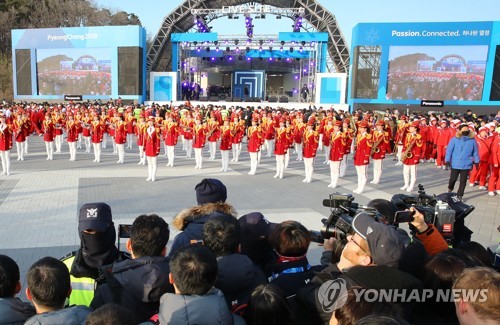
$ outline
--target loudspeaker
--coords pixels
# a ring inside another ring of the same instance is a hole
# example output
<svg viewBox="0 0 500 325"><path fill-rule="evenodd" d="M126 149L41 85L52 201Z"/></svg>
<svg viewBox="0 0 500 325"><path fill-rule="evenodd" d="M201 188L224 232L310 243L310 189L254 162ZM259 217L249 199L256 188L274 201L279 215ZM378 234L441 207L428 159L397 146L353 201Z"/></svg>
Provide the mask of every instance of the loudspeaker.
<svg viewBox="0 0 500 325"><path fill-rule="evenodd" d="M280 96L279 101L281 103L288 103L288 97L286 96Z"/></svg>
<svg viewBox="0 0 500 325"><path fill-rule="evenodd" d="M32 95L32 86L31 63L31 50L27 49L15 49L16 63L16 76L17 86L16 84L17 95Z"/></svg>
<svg viewBox="0 0 500 325"><path fill-rule="evenodd" d="M139 47L118 47L118 95L142 95L143 77L142 65L143 57L143 50Z"/></svg>
<svg viewBox="0 0 500 325"><path fill-rule="evenodd" d="M199 101L205 102L208 101L208 97L206 96L200 96Z"/></svg>
<svg viewBox="0 0 500 325"><path fill-rule="evenodd" d="M273 96L274 97L269 97L269 100L267 100L271 103L275 103L278 102L278 98Z"/></svg>
<svg viewBox="0 0 500 325"><path fill-rule="evenodd" d="M214 102L218 101L218 96L210 96L209 100L210 102Z"/></svg>

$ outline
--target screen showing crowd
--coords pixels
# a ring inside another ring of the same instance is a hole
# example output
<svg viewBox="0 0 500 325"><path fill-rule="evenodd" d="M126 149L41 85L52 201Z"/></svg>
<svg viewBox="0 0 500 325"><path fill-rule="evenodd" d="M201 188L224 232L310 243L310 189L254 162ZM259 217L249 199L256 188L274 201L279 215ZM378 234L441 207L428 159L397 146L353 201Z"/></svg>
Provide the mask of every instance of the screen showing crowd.
<svg viewBox="0 0 500 325"><path fill-rule="evenodd" d="M480 101L482 98L488 46L392 46L389 50L389 66L386 99L391 100L439 100L462 101Z"/></svg>
<svg viewBox="0 0 500 325"><path fill-rule="evenodd" d="M37 49L37 61L38 95L76 95L99 96L109 96L111 93L111 50L108 48L87 48L83 49L71 48L63 49Z"/></svg>

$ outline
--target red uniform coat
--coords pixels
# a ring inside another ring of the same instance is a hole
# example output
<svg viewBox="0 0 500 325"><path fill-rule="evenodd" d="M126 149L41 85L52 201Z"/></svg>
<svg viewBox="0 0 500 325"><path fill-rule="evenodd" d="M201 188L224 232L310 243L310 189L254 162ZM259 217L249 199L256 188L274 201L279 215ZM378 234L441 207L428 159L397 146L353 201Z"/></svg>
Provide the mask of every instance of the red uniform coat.
<svg viewBox="0 0 500 325"><path fill-rule="evenodd" d="M351 151L351 146L355 136L354 134L354 130L347 128L348 129L344 129L343 132L345 136L346 141L345 154L349 154Z"/></svg>
<svg viewBox="0 0 500 325"><path fill-rule="evenodd" d="M174 146L177 144L179 132L178 124L175 122L166 122L165 124L164 135L163 133L165 145L170 146Z"/></svg>
<svg viewBox="0 0 500 325"><path fill-rule="evenodd" d="M402 160L405 165L414 165L418 164L422 154L422 147L423 143L422 138L420 134L415 134L408 133L405 138L403 145ZM407 151L411 153L411 158L405 158L405 154ZM410 147L411 145L411 149L407 149Z"/></svg>
<svg viewBox="0 0 500 325"><path fill-rule="evenodd" d="M256 152L260 151L260 147L262 143L262 131L260 127L256 127L250 126L247 131L247 136L248 140L247 144L248 148L248 152Z"/></svg>
<svg viewBox="0 0 500 325"><path fill-rule="evenodd" d="M145 131L144 137L145 141L144 145L144 149L146 156L151 157L157 157L160 151L160 130L157 128L148 126Z"/></svg>
<svg viewBox="0 0 500 325"><path fill-rule="evenodd" d="M232 128L233 136L232 140L233 144L237 144L241 143L244 135L245 130L245 126L243 124L239 123L237 124L232 124Z"/></svg>
<svg viewBox="0 0 500 325"><path fill-rule="evenodd" d="M125 123L121 121L115 124L115 143L118 144L125 144L126 142L126 132Z"/></svg>
<svg viewBox="0 0 500 325"><path fill-rule="evenodd" d="M331 135L332 135L333 130L333 126L325 125L323 132L322 142L324 146L330 146Z"/></svg>
<svg viewBox="0 0 500 325"><path fill-rule="evenodd" d="M1 124L0 127L0 150L2 151L6 151L11 149L13 144L13 135L12 130L10 126L6 124Z"/></svg>
<svg viewBox="0 0 500 325"><path fill-rule="evenodd" d="M53 124L52 120L44 120L42 124L42 126L43 138L45 142L50 142L54 141L55 134L54 122Z"/></svg>
<svg viewBox="0 0 500 325"><path fill-rule="evenodd" d="M55 129L54 133L56 134L54 135L62 135L63 133L64 121L62 117L58 117L54 119Z"/></svg>
<svg viewBox="0 0 500 325"><path fill-rule="evenodd" d="M290 130L286 128L278 128L276 129L275 138L275 145L274 154L277 155L284 155L286 154L290 144Z"/></svg>
<svg viewBox="0 0 500 325"><path fill-rule="evenodd" d="M389 135L387 132L381 131L374 131L372 137L373 135L373 145L377 145L378 150L372 154L372 158L375 159L384 159L387 152L390 147L389 140Z"/></svg>
<svg viewBox="0 0 500 325"><path fill-rule="evenodd" d="M270 140L274 139L275 135L275 126L274 122L270 117L265 123L265 138L266 140Z"/></svg>
<svg viewBox="0 0 500 325"><path fill-rule="evenodd" d="M12 124L12 129L15 141L18 142L23 142L26 140L26 136L24 128L24 124L23 120L21 120L15 119Z"/></svg>
<svg viewBox="0 0 500 325"><path fill-rule="evenodd" d="M126 130L127 134L134 134L134 127L136 123L136 120L132 114L128 115L125 122L126 126Z"/></svg>
<svg viewBox="0 0 500 325"><path fill-rule="evenodd" d="M229 126L222 126L221 129L221 135L220 150L231 150L232 148L232 135L231 130Z"/></svg>
<svg viewBox="0 0 500 325"><path fill-rule="evenodd" d="M202 125L197 125L195 126L194 127L194 135L193 148L203 148L205 144L206 140L206 134L207 136L206 128Z"/></svg>
<svg viewBox="0 0 500 325"><path fill-rule="evenodd" d="M188 140L192 140L194 137L194 122L192 121L187 121L183 129L183 134L185 139Z"/></svg>
<svg viewBox="0 0 500 325"><path fill-rule="evenodd" d="M67 142L76 142L78 137L78 133L77 124L75 121L68 121L66 125L67 131Z"/></svg>
<svg viewBox="0 0 500 325"><path fill-rule="evenodd" d="M406 136L407 132L407 123L400 121L397 126L396 134L395 138L395 142L400 145L404 143L403 142Z"/></svg>
<svg viewBox="0 0 500 325"><path fill-rule="evenodd" d="M490 161L491 151L491 147L493 139L492 137L482 138L478 135L475 137L477 144L479 157L481 162L486 162Z"/></svg>
<svg viewBox="0 0 500 325"><path fill-rule="evenodd" d="M356 148L354 156L354 165L359 166L368 165L369 161L372 144L372 138L371 134L366 133L364 134L358 134L356 138Z"/></svg>
<svg viewBox="0 0 500 325"><path fill-rule="evenodd" d="M490 160L489 162L490 164L500 166L500 137L493 137L492 139L491 148L490 146L491 150Z"/></svg>
<svg viewBox="0 0 500 325"><path fill-rule="evenodd" d="M216 142L217 140L220 136L220 131L219 124L216 122L209 122L208 125L207 129L209 130L207 131L208 137L208 141L211 142Z"/></svg>
<svg viewBox="0 0 500 325"><path fill-rule="evenodd" d="M319 134L316 132L312 130L305 130L303 137L303 157L306 158L314 158L316 155L319 143Z"/></svg>
<svg viewBox="0 0 500 325"><path fill-rule="evenodd" d="M138 122L135 127L137 139L137 145L140 146L144 146L145 136L147 125L145 122Z"/></svg>
<svg viewBox="0 0 500 325"><path fill-rule="evenodd" d="M90 125L91 121L90 117L84 117L82 120L83 124L82 129L82 136L87 137L89 137L91 134L91 129Z"/></svg>
<svg viewBox="0 0 500 325"><path fill-rule="evenodd" d="M294 142L298 144L302 143L303 135L306 128L306 124L301 121L295 125L294 134Z"/></svg>
<svg viewBox="0 0 500 325"><path fill-rule="evenodd" d="M104 128L100 121L92 121L91 126L91 139L92 143L101 143L103 138Z"/></svg>
<svg viewBox="0 0 500 325"><path fill-rule="evenodd" d="M331 147L330 151L329 160L334 161L340 161L342 160L344 155L345 155L346 145L346 138L345 134L340 131L336 133L332 133L330 143Z"/></svg>
<svg viewBox="0 0 500 325"><path fill-rule="evenodd" d="M439 128L438 126L434 135L434 144L438 145L439 146L447 146L452 137L450 131L449 133L448 128L442 128L440 125Z"/></svg>

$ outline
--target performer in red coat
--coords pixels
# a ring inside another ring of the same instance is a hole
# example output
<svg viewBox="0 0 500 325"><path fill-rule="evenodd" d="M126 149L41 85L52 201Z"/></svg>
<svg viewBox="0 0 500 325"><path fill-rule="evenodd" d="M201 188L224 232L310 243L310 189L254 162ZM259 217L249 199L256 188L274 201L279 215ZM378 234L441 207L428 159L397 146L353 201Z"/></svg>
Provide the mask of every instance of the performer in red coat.
<svg viewBox="0 0 500 325"><path fill-rule="evenodd" d="M233 135L232 142L232 149L233 157L231 161L238 162L242 147L242 140L245 134L245 129L244 120L239 120L239 117L234 117L232 125L231 123L231 128Z"/></svg>
<svg viewBox="0 0 500 325"><path fill-rule="evenodd" d="M358 133L356 137L356 144L354 158L354 165L355 165L358 178L358 184L357 188L352 192L360 195L363 191L367 180L367 169L368 167L372 144L372 138L371 134L367 133L369 124L365 121L361 121L358 126Z"/></svg>
<svg viewBox="0 0 500 325"><path fill-rule="evenodd" d="M274 152L276 159L276 173L273 178L283 178L283 174L285 165L285 155L289 148L289 134L290 130L285 127L285 118L281 118L279 123L279 127L275 131L275 145Z"/></svg>
<svg viewBox="0 0 500 325"><path fill-rule="evenodd" d="M201 124L201 116L198 116L195 121L193 146L195 154L195 158L196 164L195 169L201 169L202 167L202 159L203 161L202 152L206 141L207 131L206 126Z"/></svg>
<svg viewBox="0 0 500 325"><path fill-rule="evenodd" d="M92 119L89 114L89 112L85 112L81 122L82 124L82 135L85 145L85 151L86 153L90 153L91 143L91 123Z"/></svg>
<svg viewBox="0 0 500 325"><path fill-rule="evenodd" d="M222 127L221 128L221 137L220 146L222 165L221 171L226 172L227 172L228 167L229 163L229 153L232 148L232 136L231 129L229 123L229 119L225 118L223 123L224 123Z"/></svg>
<svg viewBox="0 0 500 325"><path fill-rule="evenodd" d="M334 123L332 135L331 133L329 163L330 167L331 183L327 186L331 188L336 188L340 173L340 164L344 157L346 149L346 136L341 130L342 125L342 121L338 120Z"/></svg>
<svg viewBox="0 0 500 325"><path fill-rule="evenodd" d="M124 122L121 114L116 114L115 117L116 118L114 128L115 135L114 139L116 144L117 149L119 158L117 162L117 163L122 164L124 163L124 158L126 138L127 135L126 130L126 126Z"/></svg>
<svg viewBox="0 0 500 325"><path fill-rule="evenodd" d="M327 119L326 125L324 126L322 134L320 134L320 151L322 148L325 156L324 164L327 164L329 161L330 145L331 135L333 131L333 118L329 116L329 117L325 118Z"/></svg>
<svg viewBox="0 0 500 325"><path fill-rule="evenodd" d="M139 119L135 125L134 127L137 140L137 144L139 148L139 152L140 158L138 165L145 165L146 161L146 157L144 147L146 130L147 128L147 124L145 120L144 114L141 112Z"/></svg>
<svg viewBox="0 0 500 325"><path fill-rule="evenodd" d="M436 166L439 168L447 169L444 163L445 153L446 155L446 149L451 138L453 137L448 129L446 120L442 120L439 127L437 129L434 136L435 136L434 141L436 145L437 152L436 153Z"/></svg>
<svg viewBox="0 0 500 325"><path fill-rule="evenodd" d="M372 137L373 145L371 149L371 156L373 163L373 180L369 183L374 184L379 184L382 173L382 169L383 162L390 147L389 134L384 130L385 126L385 122L383 120L379 120L376 124L376 130L372 133Z"/></svg>
<svg viewBox="0 0 500 325"><path fill-rule="evenodd" d="M12 147L13 143L13 133L11 127L6 122L6 118L4 114L0 111L0 155L2 166L2 171L1 175L10 175L10 151Z"/></svg>
<svg viewBox="0 0 500 325"><path fill-rule="evenodd" d="M402 115L399 120L397 126L395 138L395 142L397 146L397 150L396 157L397 161L396 165L398 165L398 166L403 164L402 160L402 156L401 156L403 148L403 143L406 136L408 124L407 121L407 117L404 115Z"/></svg>
<svg viewBox="0 0 500 325"><path fill-rule="evenodd" d="M44 140L47 154L47 156L46 160L53 160L53 143L55 136L55 129L53 121L49 112L45 115L45 119L42 124L43 140Z"/></svg>
<svg viewBox="0 0 500 325"><path fill-rule="evenodd" d="M250 170L249 175L255 175L258 163L258 153L260 152L260 148L262 144L262 140L263 138L262 134L262 130L260 126L258 126L258 119L253 117L252 121L252 125L248 128L247 132L247 136L248 142L247 141L248 150L250 157Z"/></svg>
<svg viewBox="0 0 500 325"><path fill-rule="evenodd" d="M425 153L425 159L429 162L435 162L436 154L437 150L436 149L435 139L437 131L438 126L437 125L437 120L435 117L431 117L430 120L430 124L428 127L427 145L427 149Z"/></svg>
<svg viewBox="0 0 500 325"><path fill-rule="evenodd" d="M500 167L500 137L497 133L497 135L492 137L491 148L490 146L491 151L490 160L491 168L491 172L488 184L488 195L493 196L496 194L500 194L500 181L499 177L500 171L499 173Z"/></svg>
<svg viewBox="0 0 500 325"><path fill-rule="evenodd" d="M267 149L267 153L266 157L271 157L271 153L273 152L275 144L275 122L271 114L266 118L263 118L262 122L263 124L263 128L265 140L265 146Z"/></svg>
<svg viewBox="0 0 500 325"><path fill-rule="evenodd" d="M127 147L128 149L132 149L133 137L135 129L136 121L136 119L133 114L131 109L129 109L126 114L125 123L127 138L126 143L127 141Z"/></svg>
<svg viewBox="0 0 500 325"><path fill-rule="evenodd" d="M213 160L215 159L216 151L217 140L219 139L220 135L220 130L219 123L216 118L216 113L212 112L210 119L207 124L207 138L209 146L210 158L208 159Z"/></svg>
<svg viewBox="0 0 500 325"><path fill-rule="evenodd" d="M186 154L186 158L191 158L193 145L194 131L194 119L188 115L184 123L183 129L183 133L182 133L184 137Z"/></svg>
<svg viewBox="0 0 500 325"><path fill-rule="evenodd" d="M74 119L74 115L70 114L68 116L68 121L66 122L67 136L67 140L69 148L70 156L70 161L75 161L76 157L76 142L78 139L78 133L77 124Z"/></svg>
<svg viewBox="0 0 500 325"><path fill-rule="evenodd" d="M161 147L160 134L160 129L155 126L155 119L151 115L148 119L148 124L144 138L144 146L145 154L147 158L148 168L148 178L145 180L154 182L156 178L157 164L157 156L159 155Z"/></svg>
<svg viewBox="0 0 500 325"><path fill-rule="evenodd" d="M56 111L53 120L55 127L55 133L54 131L55 137L55 145L56 149L55 153L61 154L63 139L63 134L64 120L62 116L59 112L60 111Z"/></svg>
<svg viewBox="0 0 500 325"><path fill-rule="evenodd" d="M14 139L16 143L17 155L17 160L23 161L24 159L25 146L26 136L24 128L24 121L21 113L18 113L12 124L12 128Z"/></svg>
<svg viewBox="0 0 500 325"><path fill-rule="evenodd" d="M417 133L420 125L419 121L415 121L410 124L403 145L403 149L402 156L404 167L403 165L404 186L400 189L408 192L412 192L416 182L417 172L417 166L419 163L421 158L423 141L421 135Z"/></svg>
<svg viewBox="0 0 500 325"><path fill-rule="evenodd" d="M94 115L93 120L91 123L91 140L93 145L94 157L95 158L93 162L95 162L99 163L101 158L101 147L103 139L103 136L106 125L102 123L98 115Z"/></svg>
<svg viewBox="0 0 500 325"><path fill-rule="evenodd" d="M178 141L179 134L179 130L178 123L173 121L173 115L169 114L164 124L164 131L163 135L165 144L167 148L167 160L168 158L167 166L174 167L175 151L175 147Z"/></svg>
<svg viewBox="0 0 500 325"><path fill-rule="evenodd" d="M343 120L342 129L342 131L345 136L346 144L344 156L340 164L340 173L339 177L341 178L345 176L345 173L347 168L348 160L348 156L351 152L351 148L353 144L353 141L355 137L355 133L353 129L351 127L351 121L347 118Z"/></svg>
<svg viewBox="0 0 500 325"><path fill-rule="evenodd" d="M312 177L314 169L313 164L314 166L314 159L316 156L319 145L319 133L314 130L315 123L314 120L309 120L307 124L306 130L304 131L303 138L303 156L305 171L305 179L302 181L308 183L312 182Z"/></svg>
<svg viewBox="0 0 500 325"><path fill-rule="evenodd" d="M480 158L479 169L474 166L469 176L469 186L474 186L477 182L480 185L479 190L486 190L486 179L490 170L491 144L492 146L493 138L488 136L489 130L488 128L483 126L479 130L479 134L475 136L478 148L479 158Z"/></svg>
<svg viewBox="0 0 500 325"><path fill-rule="evenodd" d="M303 158L302 154L303 152L303 148L302 150L303 145L302 141L304 132L306 129L306 125L303 121L302 115L298 115L296 119L296 122L294 126L293 137L294 141L295 151L297 153L297 157L296 160L301 161Z"/></svg>

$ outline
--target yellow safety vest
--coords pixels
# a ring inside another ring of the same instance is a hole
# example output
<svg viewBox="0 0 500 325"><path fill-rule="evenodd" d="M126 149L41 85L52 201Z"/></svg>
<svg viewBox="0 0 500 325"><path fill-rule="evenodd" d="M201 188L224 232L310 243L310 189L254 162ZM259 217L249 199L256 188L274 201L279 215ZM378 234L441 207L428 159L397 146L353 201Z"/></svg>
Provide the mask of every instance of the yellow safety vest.
<svg viewBox="0 0 500 325"><path fill-rule="evenodd" d="M93 300L95 287L95 280L87 277L77 278L71 275L70 274L70 279L72 290L71 294L69 298L69 305L79 305L90 306L91 301ZM70 271L75 258L74 255L62 260L67 267Z"/></svg>

